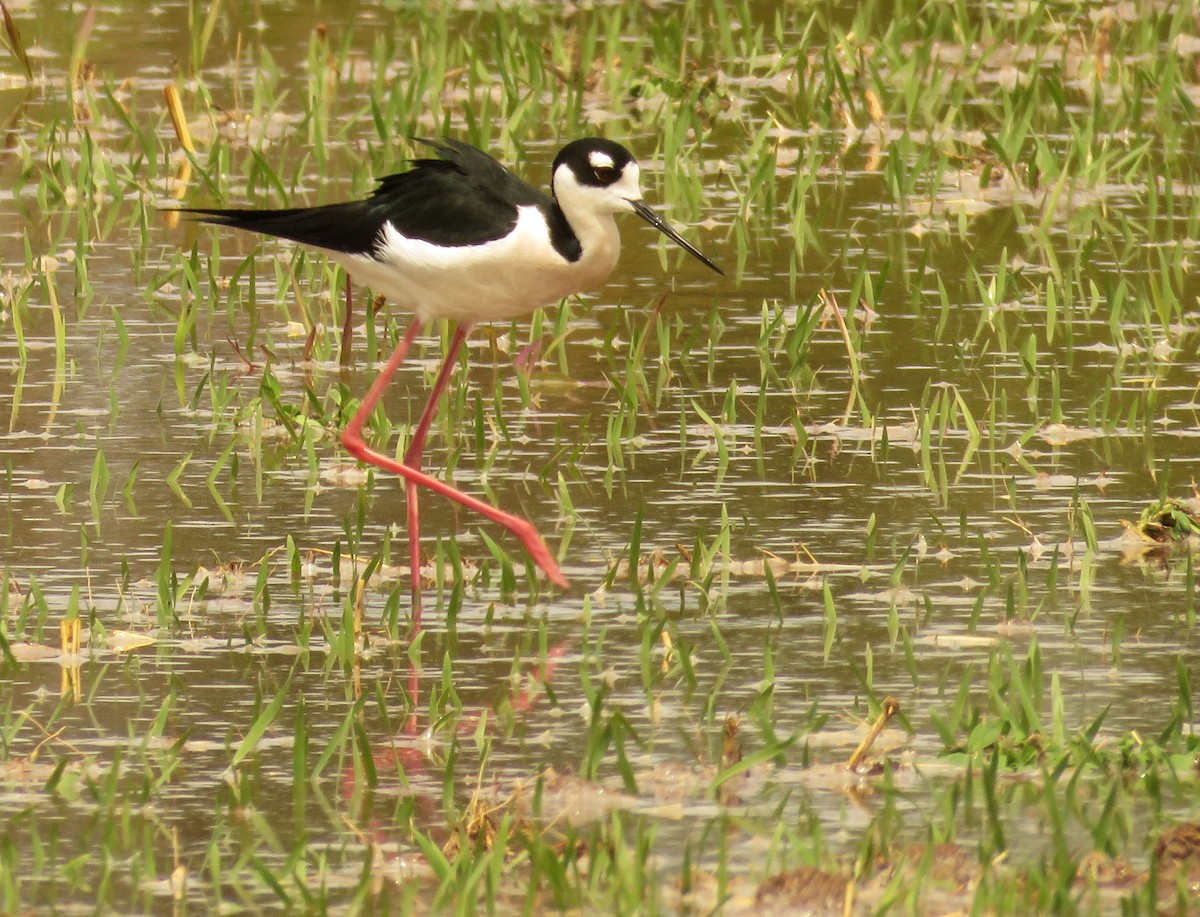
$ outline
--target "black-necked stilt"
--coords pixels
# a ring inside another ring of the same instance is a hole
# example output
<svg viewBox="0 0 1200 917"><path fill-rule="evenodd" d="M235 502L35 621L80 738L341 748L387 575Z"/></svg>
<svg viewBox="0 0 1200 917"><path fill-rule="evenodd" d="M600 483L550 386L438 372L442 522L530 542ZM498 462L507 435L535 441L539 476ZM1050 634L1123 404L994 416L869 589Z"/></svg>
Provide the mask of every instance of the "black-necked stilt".
<svg viewBox="0 0 1200 917"><path fill-rule="evenodd" d="M563 147L552 164L551 197L520 180L489 155L463 142L421 140L442 158L414 160L409 171L381 178L378 189L368 199L308 208L277 209L188 209L205 221L289 239L323 251L352 276L415 314L414 320L341 436L344 447L359 459L403 476L406 480L414 630L420 627L418 487L425 487L474 510L513 533L551 581L565 588L568 582L535 527L527 520L507 513L421 471L424 441L464 340L476 323L517 317L603 283L617 264L620 242L614 214L634 212L714 271L724 272L672 228L641 199L638 163L626 148L606 139L580 139ZM398 462L367 446L361 429L426 321L451 318L458 324L404 459Z"/></svg>

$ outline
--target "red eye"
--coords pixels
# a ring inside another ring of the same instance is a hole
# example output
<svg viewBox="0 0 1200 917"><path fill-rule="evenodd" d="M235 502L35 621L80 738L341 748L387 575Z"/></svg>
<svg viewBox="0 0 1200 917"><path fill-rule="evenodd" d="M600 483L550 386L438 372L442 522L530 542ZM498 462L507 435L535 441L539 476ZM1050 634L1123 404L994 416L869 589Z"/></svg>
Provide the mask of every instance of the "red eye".
<svg viewBox="0 0 1200 917"><path fill-rule="evenodd" d="M603 183L608 184L615 182L619 176L619 172L615 167L609 166L595 166L594 173L597 179Z"/></svg>

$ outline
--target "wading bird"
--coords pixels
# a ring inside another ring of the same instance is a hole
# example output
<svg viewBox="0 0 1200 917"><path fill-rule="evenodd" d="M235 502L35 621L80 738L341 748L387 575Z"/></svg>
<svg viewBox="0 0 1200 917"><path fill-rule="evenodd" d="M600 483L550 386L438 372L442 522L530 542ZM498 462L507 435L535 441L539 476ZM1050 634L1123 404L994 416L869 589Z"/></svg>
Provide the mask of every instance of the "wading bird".
<svg viewBox="0 0 1200 917"><path fill-rule="evenodd" d="M415 314L410 326L341 435L345 448L359 459L405 478L414 630L421 628L418 488L424 487L462 504L511 532L549 579L564 589L569 584L532 522L502 510L425 473L421 468L424 443L465 338L477 323L512 319L604 283L618 261L620 242L615 214L635 213L717 273L724 273L669 225L641 199L639 166L629 151L616 142L596 138L575 140L562 148L553 162L550 196L522 181L483 151L454 139L419 141L435 150L441 158L416 159L408 171L384 177L368 199L307 208L265 209L185 209L204 221L295 241L323 252L356 280ZM457 326L403 460L398 462L367 445L361 430L422 328L434 319L451 319Z"/></svg>

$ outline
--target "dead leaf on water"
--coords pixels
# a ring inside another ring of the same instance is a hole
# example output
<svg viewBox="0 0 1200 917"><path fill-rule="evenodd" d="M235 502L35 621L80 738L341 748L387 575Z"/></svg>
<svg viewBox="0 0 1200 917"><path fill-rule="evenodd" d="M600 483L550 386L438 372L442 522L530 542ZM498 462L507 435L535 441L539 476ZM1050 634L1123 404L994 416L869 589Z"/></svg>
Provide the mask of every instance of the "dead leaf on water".
<svg viewBox="0 0 1200 917"><path fill-rule="evenodd" d="M9 649L13 657L20 662L57 660L62 654L61 648L28 643L10 643Z"/></svg>
<svg viewBox="0 0 1200 917"><path fill-rule="evenodd" d="M1054 489L1073 489L1078 486L1080 480L1077 476L1069 474L1052 474L1043 472L1038 474L1033 480L1034 489L1040 492L1047 492Z"/></svg>
<svg viewBox="0 0 1200 917"><path fill-rule="evenodd" d="M109 647L117 652L126 652L152 645L158 642L157 638L144 634L119 630L109 632L108 639Z"/></svg>
<svg viewBox="0 0 1200 917"><path fill-rule="evenodd" d="M1071 427L1061 423L1054 423L1043 428L1037 435L1041 439L1049 445L1056 446L1067 445L1079 441L1094 439L1098 438L1102 435L1100 431Z"/></svg>
<svg viewBox="0 0 1200 917"><path fill-rule="evenodd" d="M17 756L0 762L0 784L15 785L40 789L62 765L50 755L43 754L36 756ZM76 758L67 761L62 772L94 779L103 775L104 770L88 759Z"/></svg>
<svg viewBox="0 0 1200 917"><path fill-rule="evenodd" d="M985 648L990 647L997 643L998 638L976 634L935 633L924 635L914 640L914 644L933 646L949 649L964 648Z"/></svg>
<svg viewBox="0 0 1200 917"><path fill-rule="evenodd" d="M595 822L618 810L628 810L637 807L637 798L625 792L611 789L604 784L591 781L579 776L559 773L550 767L541 774L540 812L531 814L546 822L559 822L576 826ZM526 781L513 791L512 800L519 810L528 811L536 792L532 782Z"/></svg>
<svg viewBox="0 0 1200 917"><path fill-rule="evenodd" d="M340 462L323 468L320 475L321 481L331 486L351 489L356 489L365 485L368 478L368 472L356 464Z"/></svg>
<svg viewBox="0 0 1200 917"><path fill-rule="evenodd" d="M42 762L34 760L27 756L19 756L0 762L0 784L30 786L44 784L53 774L57 765L52 759Z"/></svg>

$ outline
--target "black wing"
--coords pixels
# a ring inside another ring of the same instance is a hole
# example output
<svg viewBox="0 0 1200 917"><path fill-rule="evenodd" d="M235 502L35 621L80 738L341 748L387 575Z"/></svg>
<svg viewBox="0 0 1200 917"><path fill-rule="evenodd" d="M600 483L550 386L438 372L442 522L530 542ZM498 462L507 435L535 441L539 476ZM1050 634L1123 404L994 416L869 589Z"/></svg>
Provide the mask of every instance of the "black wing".
<svg viewBox="0 0 1200 917"><path fill-rule="evenodd" d="M390 222L400 234L442 246L462 246L482 244L505 235L517 224L517 206L536 205L553 217L561 215L551 198L512 175L493 157L463 142L447 139L443 141L420 140L435 149L443 158L414 160L409 171L383 177L370 199L314 207L270 210L189 208L184 211L198 215L206 222L271 235L330 250L370 255L375 251L384 222Z"/></svg>
<svg viewBox="0 0 1200 917"><path fill-rule="evenodd" d="M474 202L479 206L490 196L515 206L537 206L548 223L552 244L566 260L574 262L582 256L582 246L561 209L552 197L533 187L510 172L492 156L468 144L449 138L440 141L421 138L413 138L436 150L442 158L438 160L417 160L423 166L453 166L467 176L477 195ZM481 234L478 239L463 241L447 241L440 244L457 245L478 244L499 236ZM410 172L381 179L379 193L383 193L391 181L403 181ZM411 231L400 230L406 235L417 238L425 238L414 225ZM516 214L515 210L505 233L515 225ZM466 211L471 202L464 202Z"/></svg>

